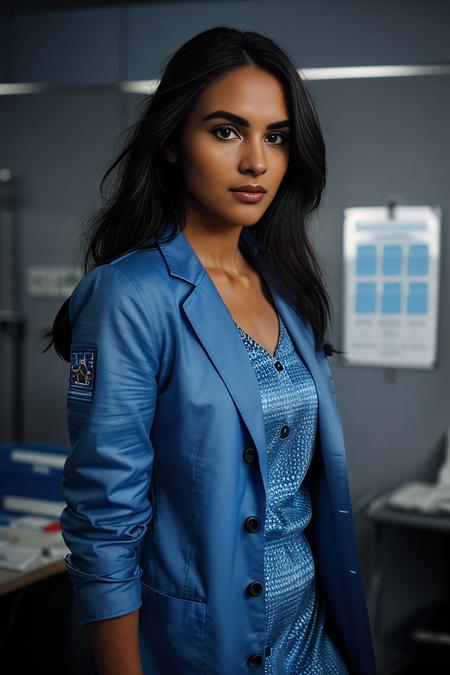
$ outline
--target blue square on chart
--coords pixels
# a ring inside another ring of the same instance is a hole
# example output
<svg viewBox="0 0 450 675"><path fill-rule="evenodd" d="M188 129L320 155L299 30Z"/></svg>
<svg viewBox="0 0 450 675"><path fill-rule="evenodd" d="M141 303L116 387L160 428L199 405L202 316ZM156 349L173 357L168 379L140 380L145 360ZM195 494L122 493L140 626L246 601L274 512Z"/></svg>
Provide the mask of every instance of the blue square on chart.
<svg viewBox="0 0 450 675"><path fill-rule="evenodd" d="M428 310L428 284L420 282L420 283L409 283L407 306L407 310L408 314L426 314Z"/></svg>
<svg viewBox="0 0 450 675"><path fill-rule="evenodd" d="M387 282L383 284L383 289L381 307L382 314L398 314L401 310L401 284L397 282Z"/></svg>
<svg viewBox="0 0 450 675"><path fill-rule="evenodd" d="M357 247L356 264L356 275L362 276L363 275L374 275L376 272L376 245L361 245Z"/></svg>
<svg viewBox="0 0 450 675"><path fill-rule="evenodd" d="M427 275L429 271L429 260L428 245L412 245L409 247L408 264L408 275Z"/></svg>
<svg viewBox="0 0 450 675"><path fill-rule="evenodd" d="M376 308L376 284L371 282L358 282L356 289L356 305L355 309L356 313L374 313Z"/></svg>
<svg viewBox="0 0 450 675"><path fill-rule="evenodd" d="M383 267L382 267L384 275L401 275L401 269L402 247L399 245L385 245L383 248Z"/></svg>

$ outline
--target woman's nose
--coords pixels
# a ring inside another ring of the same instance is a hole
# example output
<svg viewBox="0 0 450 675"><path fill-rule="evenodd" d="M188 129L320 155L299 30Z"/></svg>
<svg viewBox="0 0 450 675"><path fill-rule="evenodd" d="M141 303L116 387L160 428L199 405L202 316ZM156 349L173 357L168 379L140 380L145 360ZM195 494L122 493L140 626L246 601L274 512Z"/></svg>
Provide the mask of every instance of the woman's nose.
<svg viewBox="0 0 450 675"><path fill-rule="evenodd" d="M252 171L251 172L258 175L264 173L267 169L267 163L264 146L264 141L256 140L242 144L243 151L240 166L241 173Z"/></svg>

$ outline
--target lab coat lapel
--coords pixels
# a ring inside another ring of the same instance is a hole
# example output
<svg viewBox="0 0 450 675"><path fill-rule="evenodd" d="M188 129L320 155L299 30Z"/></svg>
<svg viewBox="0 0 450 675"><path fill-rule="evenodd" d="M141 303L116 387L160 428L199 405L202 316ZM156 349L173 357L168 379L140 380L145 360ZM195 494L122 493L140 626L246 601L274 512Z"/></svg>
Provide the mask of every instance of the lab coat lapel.
<svg viewBox="0 0 450 675"><path fill-rule="evenodd" d="M297 352L302 358L314 381L318 399L318 426L320 441L319 448L322 454L327 476L328 488L338 504L343 505L348 503L347 473L345 451L345 446L341 423L334 403L330 380L321 360L326 358L322 352L317 352L313 334L294 307L290 304L276 286L272 278L263 252L254 258L256 267L266 281L275 305L289 333ZM244 228L242 235L243 240L254 250L256 245L251 234Z"/></svg>
<svg viewBox="0 0 450 675"><path fill-rule="evenodd" d="M200 283L192 292L182 306L192 326L213 364L223 381L235 403L254 441L258 454L264 488L267 493L267 463L265 430L259 386L247 352L233 319L209 275L205 274Z"/></svg>
<svg viewBox="0 0 450 675"><path fill-rule="evenodd" d="M245 347L230 313L215 285L204 268L182 231L172 241L158 244L165 257L171 275L191 282L195 286L182 303L183 309L197 337L225 385L250 433L258 453L260 469L264 488L267 494L267 462L265 428L259 387L254 370Z"/></svg>
<svg viewBox="0 0 450 675"><path fill-rule="evenodd" d="M312 332L308 330L305 324L297 312L269 282L269 284L274 302L287 328L293 343L297 351L301 356L311 375L314 381L317 393L318 401L318 411L320 432L330 423L330 414L331 392L329 383L326 379L326 375L319 362L314 343L314 338Z"/></svg>
<svg viewBox="0 0 450 675"><path fill-rule="evenodd" d="M318 400L318 427L320 442L317 448L322 454L324 464L326 471L327 486L334 503L346 508L349 502L347 468L346 463L345 444L341 422L333 398L330 380L323 365L319 360L327 358L322 354L315 351L313 333L308 330L305 324L296 311L269 282L269 286L276 306L288 330L295 347L309 370L315 384Z"/></svg>

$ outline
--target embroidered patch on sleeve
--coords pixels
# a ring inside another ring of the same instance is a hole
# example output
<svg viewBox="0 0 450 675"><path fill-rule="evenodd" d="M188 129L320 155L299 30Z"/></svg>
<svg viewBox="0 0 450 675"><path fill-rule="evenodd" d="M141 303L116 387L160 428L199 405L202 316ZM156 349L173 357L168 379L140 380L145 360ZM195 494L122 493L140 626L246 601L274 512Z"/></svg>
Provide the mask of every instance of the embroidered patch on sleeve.
<svg viewBox="0 0 450 675"><path fill-rule="evenodd" d="M69 380L68 397L72 399L88 401L92 400L94 388L96 360L96 352L92 348L91 350L75 351L71 351L70 377Z"/></svg>

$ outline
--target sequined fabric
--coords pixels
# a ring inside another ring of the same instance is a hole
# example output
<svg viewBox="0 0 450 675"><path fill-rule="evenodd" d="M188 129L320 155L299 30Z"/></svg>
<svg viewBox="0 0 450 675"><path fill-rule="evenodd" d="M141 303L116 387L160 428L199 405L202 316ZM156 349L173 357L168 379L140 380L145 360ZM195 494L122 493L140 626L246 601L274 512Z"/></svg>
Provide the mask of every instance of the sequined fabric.
<svg viewBox="0 0 450 675"><path fill-rule="evenodd" d="M295 349L285 325L279 315L280 336L274 357L236 323L252 363L260 388L266 434L268 478L268 490L266 503L264 568L265 572L266 643L271 652L265 658L265 675L349 675L342 658L324 628L324 608L319 606L315 591L315 573L313 556L303 531L311 519L311 503L307 485L303 483L314 449L316 431L318 402L314 381Z"/></svg>

